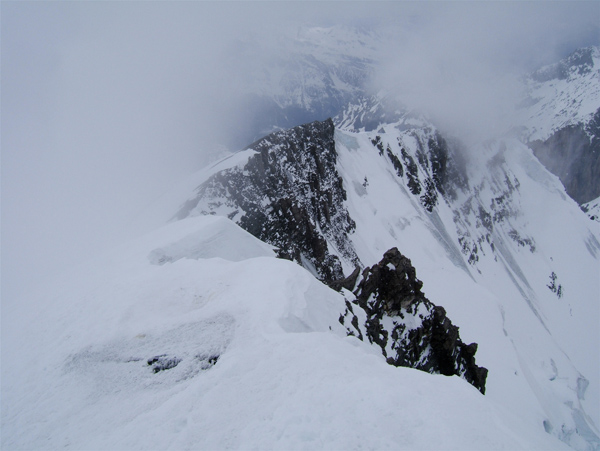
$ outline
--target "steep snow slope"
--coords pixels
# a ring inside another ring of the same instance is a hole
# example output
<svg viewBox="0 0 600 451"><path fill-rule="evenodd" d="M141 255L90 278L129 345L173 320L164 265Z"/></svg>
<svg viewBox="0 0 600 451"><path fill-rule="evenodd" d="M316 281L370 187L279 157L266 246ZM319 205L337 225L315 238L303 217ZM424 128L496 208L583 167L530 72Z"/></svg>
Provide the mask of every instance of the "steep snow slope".
<svg viewBox="0 0 600 451"><path fill-rule="evenodd" d="M423 142L423 129L403 130L395 124L381 126L377 133L336 132L339 168L346 186L367 179L366 187L349 190L348 211L356 223L356 233L351 237L361 261L372 262L377 253L394 245L413 260L428 294L447 309L449 315L461 328L463 335L479 343L479 362L489 369L487 396L498 396L520 405L518 383L525 385L548 416L546 420L556 434L575 447L588 446L576 439L577 430L583 439L597 447L600 365L597 352L600 285L598 277L600 250L598 231L565 194L560 182L545 170L528 149L517 141L494 143L474 150L468 172L469 189L457 190L455 199L448 195L428 212L422 196L410 194L409 180L398 176L393 160L383 155L373 158L379 152L372 143L380 135L379 143L402 160L399 144L418 161L418 151ZM431 163L424 159L417 173L424 189L431 176ZM497 358L502 345L513 358ZM591 417L586 426L582 406ZM493 348L496 358L486 355ZM584 400L583 387L589 388ZM506 367L514 369L510 377ZM495 329L490 324L499 321ZM505 338L495 336L500 331Z"/></svg>
<svg viewBox="0 0 600 451"><path fill-rule="evenodd" d="M2 346L2 449L222 449L226 448L317 449L561 449L560 443L537 426L543 412L512 411L460 380L387 365L380 353L353 337L347 337L337 319L345 298L323 285L297 264L273 258L273 250L225 218L204 216L177 221L100 258L39 294L3 308L4 324Z"/></svg>

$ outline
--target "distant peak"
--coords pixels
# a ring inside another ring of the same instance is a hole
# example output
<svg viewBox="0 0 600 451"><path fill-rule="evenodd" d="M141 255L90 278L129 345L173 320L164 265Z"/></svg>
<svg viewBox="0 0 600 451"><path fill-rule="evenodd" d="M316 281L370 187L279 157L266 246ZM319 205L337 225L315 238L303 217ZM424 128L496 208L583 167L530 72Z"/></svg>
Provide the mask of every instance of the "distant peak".
<svg viewBox="0 0 600 451"><path fill-rule="evenodd" d="M581 48L574 51L570 55L556 63L544 66L536 71L531 75L532 79L538 82L544 82L556 79L563 80L573 76L579 76L587 74L591 72L597 64L596 63L600 58L600 47L596 46Z"/></svg>

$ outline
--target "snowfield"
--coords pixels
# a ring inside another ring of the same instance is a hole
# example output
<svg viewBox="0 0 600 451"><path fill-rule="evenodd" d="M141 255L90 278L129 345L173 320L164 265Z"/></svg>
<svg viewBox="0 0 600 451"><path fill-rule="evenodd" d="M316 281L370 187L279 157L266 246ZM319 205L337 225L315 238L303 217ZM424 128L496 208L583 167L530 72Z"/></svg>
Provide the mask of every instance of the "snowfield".
<svg viewBox="0 0 600 451"><path fill-rule="evenodd" d="M2 375L2 449L486 449L564 449L565 445L539 427L545 417L539 409L511 410L497 400L498 396L484 396L462 379L389 366L378 351L353 337L347 337L338 320L345 298L326 287L298 265L272 257L272 249L223 217L205 216L176 221L101 258L18 304L3 306ZM482 365L493 350L482 347ZM491 377L489 392L497 390ZM157 255L169 256L161 262Z"/></svg>

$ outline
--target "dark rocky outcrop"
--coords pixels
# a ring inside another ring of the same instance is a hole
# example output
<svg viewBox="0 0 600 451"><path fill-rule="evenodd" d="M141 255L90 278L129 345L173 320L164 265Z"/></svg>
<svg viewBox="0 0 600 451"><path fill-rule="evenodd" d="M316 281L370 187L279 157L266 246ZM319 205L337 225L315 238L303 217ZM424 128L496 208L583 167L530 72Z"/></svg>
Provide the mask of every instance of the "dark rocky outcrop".
<svg viewBox="0 0 600 451"><path fill-rule="evenodd" d="M180 363L182 359L174 356L169 356L165 354L161 355L155 356L147 360L147 365L152 367L154 373L171 369L175 367Z"/></svg>
<svg viewBox="0 0 600 451"><path fill-rule="evenodd" d="M343 288L350 291L353 290L356 285L358 278L360 274L360 268L356 267L354 271L347 277L339 280L335 280L329 283L329 285L333 290L339 291Z"/></svg>
<svg viewBox="0 0 600 451"><path fill-rule="evenodd" d="M147 359L147 365L152 368L153 373L157 373L174 368L180 364L183 360L182 358L165 354L161 354ZM206 370L214 366L217 362L220 356L216 354L202 354L195 356L194 360L196 361L198 370Z"/></svg>
<svg viewBox="0 0 600 451"><path fill-rule="evenodd" d="M367 339L380 347L389 364L419 369L427 372L448 375L458 375L466 380L484 394L487 370L476 365L474 356L477 349L477 343L467 345L461 341L458 328L447 318L445 309L430 302L422 292L422 282L416 278L416 271L410 260L399 252L397 248L392 248L384 254L383 259L377 264L363 271L362 278L354 292L355 298L352 302L346 300L346 311L340 317L340 322L346 326L349 335L354 335L363 340Z"/></svg>
<svg viewBox="0 0 600 451"><path fill-rule="evenodd" d="M176 216L182 218L192 214L225 214L243 228L261 240L277 247L279 256L299 263L315 273L318 278L328 283L344 277L338 255L332 254L331 249L335 249L344 259L359 266L358 258L348 238L356 226L343 204L346 194L341 178L337 171L333 123L330 119L322 122L318 121L269 135L247 147L258 152L249 158L246 165L221 171L210 178L197 189L197 196L185 204Z"/></svg>

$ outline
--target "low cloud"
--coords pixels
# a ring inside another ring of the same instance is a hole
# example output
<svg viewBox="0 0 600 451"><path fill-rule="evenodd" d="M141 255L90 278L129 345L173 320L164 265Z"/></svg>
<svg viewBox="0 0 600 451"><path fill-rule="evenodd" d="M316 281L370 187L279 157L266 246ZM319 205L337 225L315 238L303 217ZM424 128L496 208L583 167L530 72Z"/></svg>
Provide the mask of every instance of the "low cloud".
<svg viewBox="0 0 600 451"><path fill-rule="evenodd" d="M598 38L598 3L548 2L499 3L333 2L6 2L2 4L2 282L4 300L127 236L126 225L137 212L180 178L201 167L222 144L231 147L255 114L244 102L245 87L274 59L287 57L285 47L278 44L282 36L293 37L299 27L345 25L373 29L386 38L372 88L394 90L409 106L426 110L445 127L460 134L487 133L500 126L514 99L514 76Z"/></svg>
<svg viewBox="0 0 600 451"><path fill-rule="evenodd" d="M387 24L388 44L382 51L381 64L374 78L372 89L385 89L396 95L407 106L427 113L446 131L463 139L474 141L504 132L509 125L514 107L522 97L520 77L542 65L553 62L580 46L600 43L599 26L600 4L593 2L442 2L419 5L409 5L402 24Z"/></svg>

